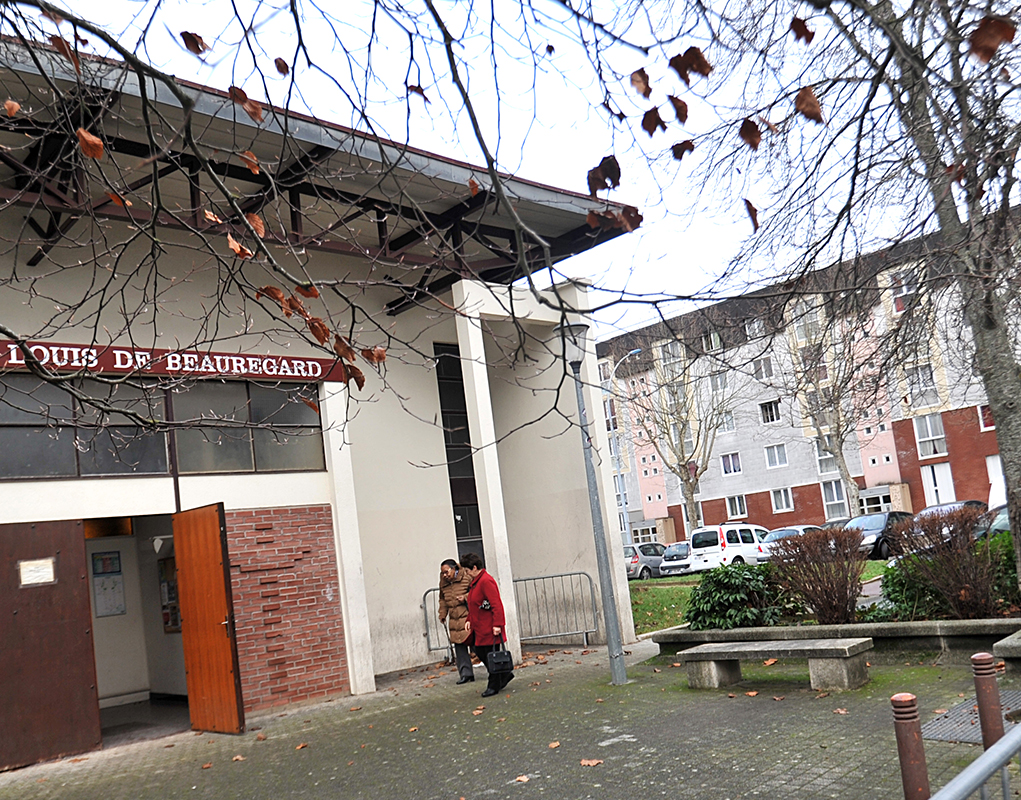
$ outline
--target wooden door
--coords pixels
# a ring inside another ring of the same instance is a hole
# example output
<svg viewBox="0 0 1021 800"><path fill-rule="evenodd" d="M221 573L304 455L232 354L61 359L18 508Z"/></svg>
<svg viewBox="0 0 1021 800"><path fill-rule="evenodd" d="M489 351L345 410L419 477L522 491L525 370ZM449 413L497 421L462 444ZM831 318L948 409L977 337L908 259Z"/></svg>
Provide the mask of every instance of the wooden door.
<svg viewBox="0 0 1021 800"><path fill-rule="evenodd" d="M0 770L100 748L101 738L89 591L90 580L81 521L63 521L0 525L0 717L3 721L0 737Z"/></svg>
<svg viewBox="0 0 1021 800"><path fill-rule="evenodd" d="M241 734L245 729L237 651L223 504L216 504L172 515L180 613L190 716L193 730Z"/></svg>

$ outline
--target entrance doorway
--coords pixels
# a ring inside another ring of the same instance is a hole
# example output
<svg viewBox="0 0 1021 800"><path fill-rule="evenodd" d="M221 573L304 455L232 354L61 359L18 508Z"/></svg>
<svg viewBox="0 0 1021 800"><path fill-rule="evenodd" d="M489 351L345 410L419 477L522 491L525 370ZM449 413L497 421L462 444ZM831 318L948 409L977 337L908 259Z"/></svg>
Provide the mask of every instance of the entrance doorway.
<svg viewBox="0 0 1021 800"><path fill-rule="evenodd" d="M240 734L244 727L223 508L216 505L171 515L0 526L0 562L15 565L14 578L0 578L0 615L15 620L10 647L0 648L0 698L10 736L0 737L0 770L186 729Z"/></svg>

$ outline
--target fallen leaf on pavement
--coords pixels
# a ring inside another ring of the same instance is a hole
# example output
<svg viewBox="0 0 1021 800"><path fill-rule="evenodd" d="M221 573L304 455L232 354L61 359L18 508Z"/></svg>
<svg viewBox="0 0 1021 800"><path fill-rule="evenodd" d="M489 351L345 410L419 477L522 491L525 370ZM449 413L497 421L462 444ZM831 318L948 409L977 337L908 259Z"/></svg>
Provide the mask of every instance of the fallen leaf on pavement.
<svg viewBox="0 0 1021 800"><path fill-rule="evenodd" d="M681 667L683 663L677 662L671 664L671 667L676 668Z"/></svg>
<svg viewBox="0 0 1021 800"><path fill-rule="evenodd" d="M937 709L932 712L935 714L944 714L948 713L948 709Z"/></svg>
<svg viewBox="0 0 1021 800"><path fill-rule="evenodd" d="M472 715L477 716L478 716L484 713L484 711L479 709L476 709L472 711Z"/></svg>
<svg viewBox="0 0 1021 800"><path fill-rule="evenodd" d="M304 742L303 742L298 745L294 748L297 750L303 749L308 747L308 743Z"/></svg>
<svg viewBox="0 0 1021 800"><path fill-rule="evenodd" d="M256 737L257 741L265 741L267 737L264 733L258 733Z"/></svg>
<svg viewBox="0 0 1021 800"><path fill-rule="evenodd" d="M753 697L757 696L758 692L756 691L750 691L745 693L747 695L745 696Z"/></svg>
<svg viewBox="0 0 1021 800"><path fill-rule="evenodd" d="M526 783L529 781L529 777L526 775L520 775L522 776L518 776L515 780L517 782Z"/></svg>
<svg viewBox="0 0 1021 800"><path fill-rule="evenodd" d="M814 699L821 699L829 696L829 692L824 692L817 694Z"/></svg>
<svg viewBox="0 0 1021 800"><path fill-rule="evenodd" d="M659 668L654 668L654 673L661 673L662 670Z"/></svg>
<svg viewBox="0 0 1021 800"><path fill-rule="evenodd" d="M736 694L732 693L728 693L728 698L736 698Z"/></svg>
<svg viewBox="0 0 1021 800"><path fill-rule="evenodd" d="M497 718L496 722L502 722L506 720L505 716L500 718Z"/></svg>
<svg viewBox="0 0 1021 800"><path fill-rule="evenodd" d="M601 698L598 698L594 701L597 703L602 703L605 701Z"/></svg>
<svg viewBox="0 0 1021 800"><path fill-rule="evenodd" d="M848 713L846 708L836 708L838 709L834 709L833 713L841 715L845 715Z"/></svg>
<svg viewBox="0 0 1021 800"><path fill-rule="evenodd" d="M776 663L777 663L778 659L774 658L766 659L763 663L764 666L771 666Z"/></svg>
<svg viewBox="0 0 1021 800"><path fill-rule="evenodd" d="M775 696L773 697L774 701L781 701L785 699L785 696Z"/></svg>
<svg viewBox="0 0 1021 800"><path fill-rule="evenodd" d="M236 762L245 761L245 757L239 754L232 757L232 762Z"/></svg>
<svg viewBox="0 0 1021 800"><path fill-rule="evenodd" d="M597 759L583 759L579 762L581 766L595 766L603 763L603 760Z"/></svg>
<svg viewBox="0 0 1021 800"><path fill-rule="evenodd" d="M554 741L548 744L549 749L554 749L559 747L560 746L560 742L558 741Z"/></svg>
<svg viewBox="0 0 1021 800"><path fill-rule="evenodd" d="M363 709L362 708L361 706L354 706L350 708L349 711L353 712L359 710Z"/></svg>
<svg viewBox="0 0 1021 800"><path fill-rule="evenodd" d="M411 727L410 729L409 727L409 732L416 732L420 729L417 727Z"/></svg>
<svg viewBox="0 0 1021 800"><path fill-rule="evenodd" d="M209 769L213 766L211 762L208 762L202 765L202 769Z"/></svg>

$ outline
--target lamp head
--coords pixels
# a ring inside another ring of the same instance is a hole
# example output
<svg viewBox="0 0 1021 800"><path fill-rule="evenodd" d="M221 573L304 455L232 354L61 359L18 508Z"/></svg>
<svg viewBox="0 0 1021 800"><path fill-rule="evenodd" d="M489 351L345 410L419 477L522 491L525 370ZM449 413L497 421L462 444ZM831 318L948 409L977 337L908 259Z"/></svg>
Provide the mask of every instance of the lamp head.
<svg viewBox="0 0 1021 800"><path fill-rule="evenodd" d="M553 332L555 336L562 344L562 354L564 359L575 369L579 368L586 354L586 343L589 326L584 323L576 323L557 326ZM556 348L553 352L559 352Z"/></svg>

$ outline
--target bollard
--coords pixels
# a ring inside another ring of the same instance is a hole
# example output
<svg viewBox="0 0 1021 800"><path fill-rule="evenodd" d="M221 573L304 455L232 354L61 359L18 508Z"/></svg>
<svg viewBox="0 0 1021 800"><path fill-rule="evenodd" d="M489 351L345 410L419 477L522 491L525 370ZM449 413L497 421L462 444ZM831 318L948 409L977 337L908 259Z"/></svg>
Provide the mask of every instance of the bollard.
<svg viewBox="0 0 1021 800"><path fill-rule="evenodd" d="M916 696L909 693L898 693L891 698L905 800L927 800L931 796Z"/></svg>
<svg viewBox="0 0 1021 800"><path fill-rule="evenodd" d="M1005 734L1000 697L995 672L993 655L985 652L972 655L971 660L977 698L977 702L984 749L988 749Z"/></svg>

